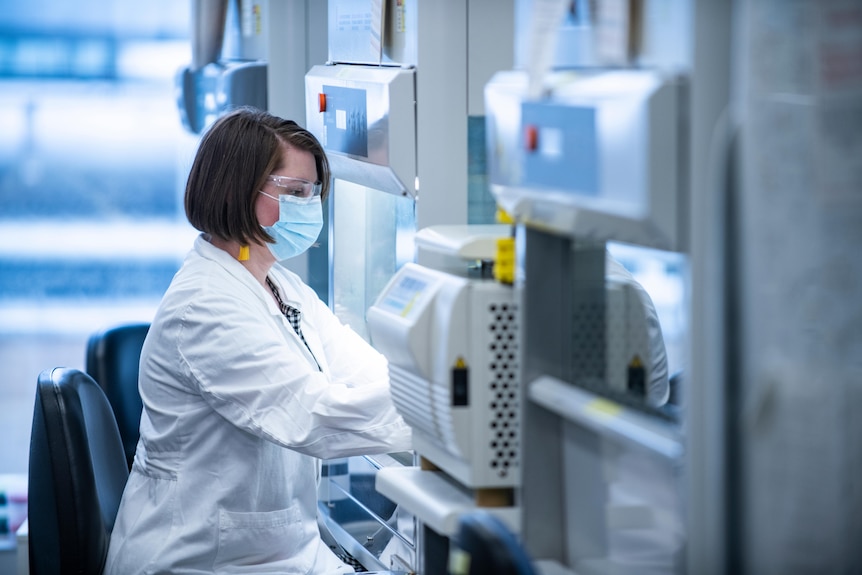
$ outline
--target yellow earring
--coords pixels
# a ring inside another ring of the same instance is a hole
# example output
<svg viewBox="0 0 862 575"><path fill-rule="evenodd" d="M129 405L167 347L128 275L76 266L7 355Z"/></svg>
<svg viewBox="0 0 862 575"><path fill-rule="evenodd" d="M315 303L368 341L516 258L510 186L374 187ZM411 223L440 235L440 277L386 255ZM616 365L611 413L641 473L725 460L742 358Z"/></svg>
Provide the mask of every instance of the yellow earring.
<svg viewBox="0 0 862 575"><path fill-rule="evenodd" d="M247 245L241 245L240 248L238 258L239 261L247 261L249 258L249 246Z"/></svg>

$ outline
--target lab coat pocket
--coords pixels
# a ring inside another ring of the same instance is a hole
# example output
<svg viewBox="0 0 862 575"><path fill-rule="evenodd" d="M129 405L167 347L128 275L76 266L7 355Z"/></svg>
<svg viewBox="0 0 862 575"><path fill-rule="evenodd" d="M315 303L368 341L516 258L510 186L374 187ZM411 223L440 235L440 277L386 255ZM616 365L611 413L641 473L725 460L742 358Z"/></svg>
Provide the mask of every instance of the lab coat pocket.
<svg viewBox="0 0 862 575"><path fill-rule="evenodd" d="M311 560L298 556L303 534L300 511L297 505L286 509L267 512L231 512L223 509L219 511L219 542L214 567L217 573L260 573L262 567L280 572L306 572L312 565Z"/></svg>

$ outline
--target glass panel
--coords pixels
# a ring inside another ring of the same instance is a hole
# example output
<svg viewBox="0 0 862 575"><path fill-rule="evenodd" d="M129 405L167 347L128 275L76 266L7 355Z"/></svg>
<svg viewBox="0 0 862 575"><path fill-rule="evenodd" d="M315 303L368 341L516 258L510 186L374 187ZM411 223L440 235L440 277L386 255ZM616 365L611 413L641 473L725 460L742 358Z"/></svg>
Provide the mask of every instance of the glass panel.
<svg viewBox="0 0 862 575"><path fill-rule="evenodd" d="M345 555L349 563L351 557L361 562L368 559L367 554L386 568L415 564L415 544L416 524L414 516L375 490L376 473L381 467L401 466L403 458L409 460L413 457L406 451L401 459L386 455L371 457L361 456L323 461L321 482L318 492L321 510L331 522L329 526L333 537L344 549L335 552Z"/></svg>
<svg viewBox="0 0 862 575"><path fill-rule="evenodd" d="M396 271L405 263L414 259L415 212L413 200L372 189L342 180L335 180L331 200L330 256L332 260L330 305L339 318L367 340L366 312Z"/></svg>

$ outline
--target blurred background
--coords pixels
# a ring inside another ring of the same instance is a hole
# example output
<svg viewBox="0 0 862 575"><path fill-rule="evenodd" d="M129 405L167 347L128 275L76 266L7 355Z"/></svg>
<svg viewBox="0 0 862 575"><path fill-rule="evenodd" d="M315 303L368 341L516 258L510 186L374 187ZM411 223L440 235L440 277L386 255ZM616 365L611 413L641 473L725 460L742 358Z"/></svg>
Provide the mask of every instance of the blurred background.
<svg viewBox="0 0 862 575"><path fill-rule="evenodd" d="M125 322L149 320L195 234L185 218L181 201L186 175L198 138L183 128L174 96L175 76L191 59L189 36L190 3L165 0L137 3L110 0L1 2L0 7L0 405L0 473L26 473L35 381L39 371L51 366L84 367L87 336L104 327Z"/></svg>

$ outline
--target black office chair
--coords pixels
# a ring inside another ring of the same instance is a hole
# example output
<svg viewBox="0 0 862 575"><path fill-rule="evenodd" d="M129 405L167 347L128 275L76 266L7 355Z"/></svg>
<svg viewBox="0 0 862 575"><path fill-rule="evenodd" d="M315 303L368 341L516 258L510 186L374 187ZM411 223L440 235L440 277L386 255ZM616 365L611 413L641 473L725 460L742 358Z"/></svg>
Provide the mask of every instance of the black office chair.
<svg viewBox="0 0 862 575"><path fill-rule="evenodd" d="M105 563L111 533L120 501L129 473L113 412L102 390L90 376L76 369L57 368L40 373L38 379L30 444L28 487L29 554L30 573L34 575L101 573Z"/></svg>
<svg viewBox="0 0 862 575"><path fill-rule="evenodd" d="M142 403L138 389L138 374L141 350L150 325L149 323L137 323L112 327L91 335L87 343L86 358L86 371L103 389L113 409L122 441L129 469L131 469L139 436L139 428L142 409Z"/></svg>
<svg viewBox="0 0 862 575"><path fill-rule="evenodd" d="M469 556L469 561L449 561L450 575L537 575L537 572L528 554L516 537L500 519L487 511L479 510L463 514L459 519L457 532L452 541L456 553L459 550ZM450 548L450 554L454 551Z"/></svg>

